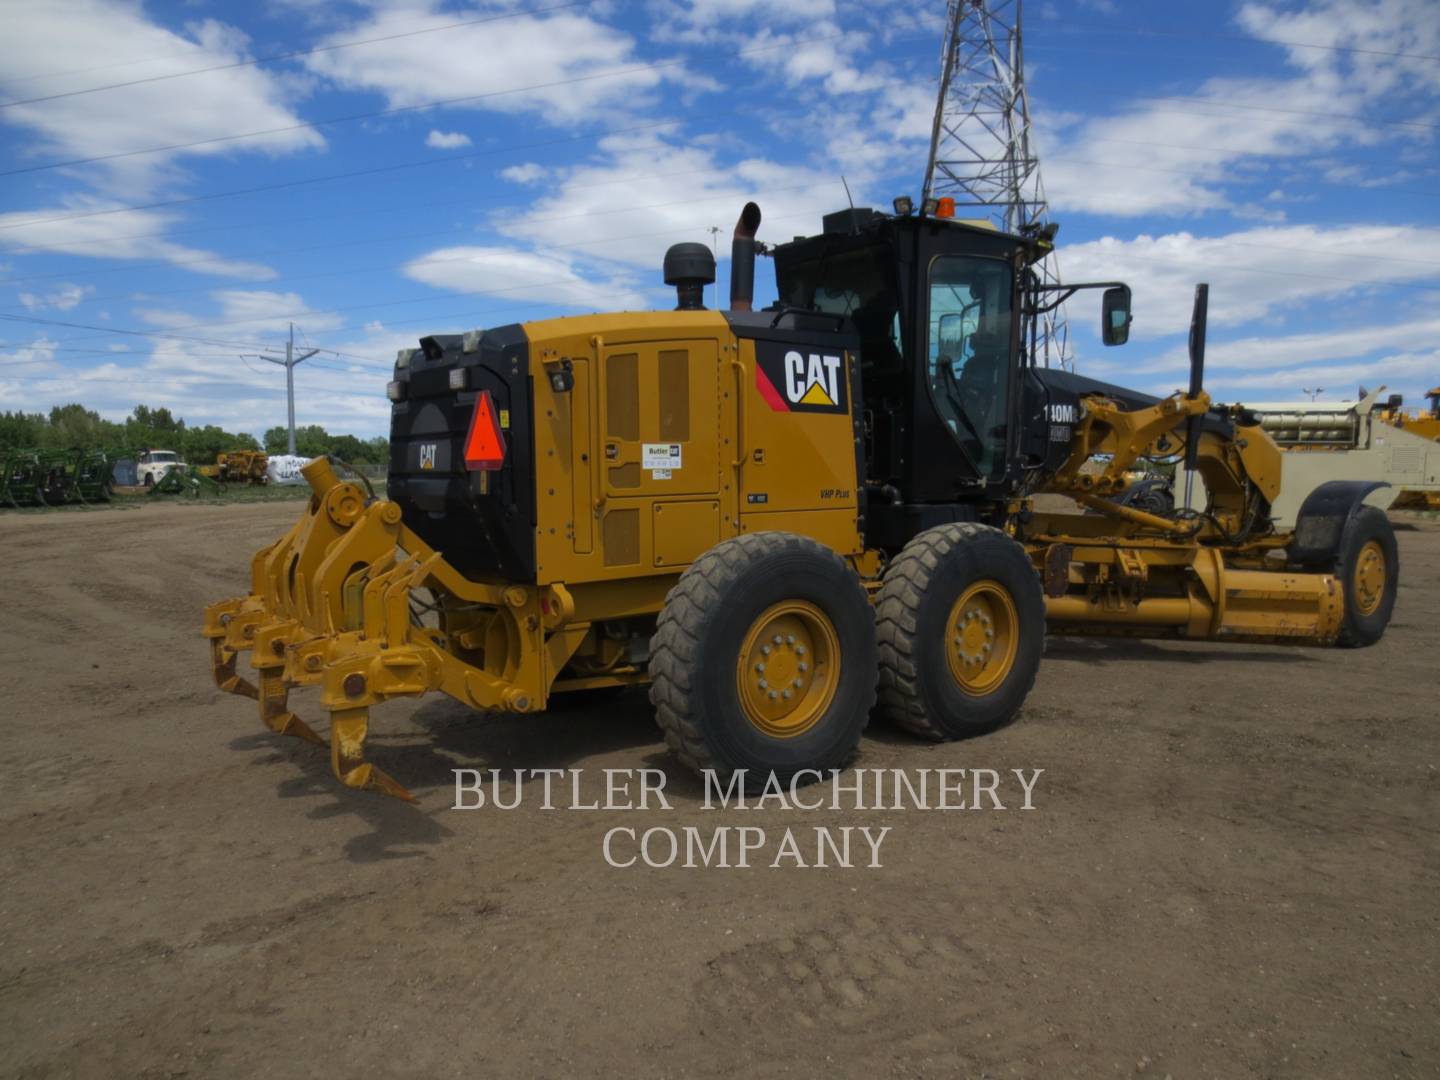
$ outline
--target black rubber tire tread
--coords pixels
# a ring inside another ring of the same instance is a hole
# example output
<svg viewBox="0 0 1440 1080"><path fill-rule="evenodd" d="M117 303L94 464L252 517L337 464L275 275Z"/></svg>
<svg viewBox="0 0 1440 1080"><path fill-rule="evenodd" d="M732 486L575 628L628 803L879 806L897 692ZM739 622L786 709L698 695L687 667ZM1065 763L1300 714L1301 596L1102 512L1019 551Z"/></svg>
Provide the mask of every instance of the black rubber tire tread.
<svg viewBox="0 0 1440 1080"><path fill-rule="evenodd" d="M977 523L953 523L932 528L915 536L887 569L876 603L880 674L879 704L885 719L909 732L938 742L992 731L1011 721L1032 689L1044 647L1044 602L1041 582L1022 546L997 528ZM998 714L976 719L941 715L932 694L923 693L923 651L931 642L921 633L922 609L943 566L963 548L978 553L983 545L995 557L1022 560L1034 586L1027 591L1011 590L1020 620L1020 642L1015 669L991 698L1004 694L1004 703Z"/></svg>
<svg viewBox="0 0 1440 1080"><path fill-rule="evenodd" d="M854 569L830 548L810 538L783 532L761 532L728 539L712 548L686 570L666 598L652 642L649 670L651 675L650 699L667 745L680 761L698 774L710 769L725 780L740 766L726 754L708 724L724 723L724 717L706 718L706 705L701 701L702 681L714 677L713 664L707 664L711 636L707 632L730 600L745 599L745 579L762 563L778 557L804 556L833 575L845 605L863 604L868 651L862 646L858 655L845 655L842 683L857 677L846 675L852 668L860 673L858 691L851 698L853 736L843 751L828 760L796 763L793 768L772 769L785 782L797 771L813 767L822 771L842 768L857 756L859 739L875 703L877 674L873 618L868 597ZM722 678L730 680L732 662L721 666ZM847 578L854 588L851 597L842 595Z"/></svg>
<svg viewBox="0 0 1440 1080"><path fill-rule="evenodd" d="M1361 505L1346 523L1334 571L1343 591L1345 611L1337 643L1340 647L1349 648L1367 647L1380 641L1392 616L1398 584L1399 562L1397 545L1393 528L1385 512L1376 507ZM1387 575L1384 594L1377 610L1366 617L1358 614L1353 593L1353 574L1360 551L1371 540L1379 541L1385 557Z"/></svg>

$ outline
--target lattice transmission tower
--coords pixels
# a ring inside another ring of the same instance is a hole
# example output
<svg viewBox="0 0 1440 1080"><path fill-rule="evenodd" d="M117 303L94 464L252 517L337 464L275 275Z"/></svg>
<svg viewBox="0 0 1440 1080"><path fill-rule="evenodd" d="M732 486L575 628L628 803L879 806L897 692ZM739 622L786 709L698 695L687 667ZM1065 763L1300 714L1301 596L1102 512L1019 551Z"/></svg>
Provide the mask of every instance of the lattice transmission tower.
<svg viewBox="0 0 1440 1080"><path fill-rule="evenodd" d="M1013 234L1047 223L1048 206L1040 174L1039 159L1031 145L1031 126L1024 76L1021 23L1022 0L948 0L948 19L941 60L941 78L924 187L924 198L954 198L957 217L982 218ZM1043 315L1035 350L1037 363L1066 367L1074 366L1063 309ZM1035 267L1044 284L1059 284L1059 273L1054 251Z"/></svg>

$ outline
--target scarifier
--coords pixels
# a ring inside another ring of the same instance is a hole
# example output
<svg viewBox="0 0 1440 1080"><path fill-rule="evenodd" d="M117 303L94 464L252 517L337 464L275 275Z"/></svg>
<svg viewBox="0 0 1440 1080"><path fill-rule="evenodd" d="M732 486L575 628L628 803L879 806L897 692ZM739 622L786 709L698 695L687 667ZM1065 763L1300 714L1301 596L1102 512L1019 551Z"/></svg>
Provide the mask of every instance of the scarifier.
<svg viewBox="0 0 1440 1080"><path fill-rule="evenodd" d="M924 738L954 738L988 731L1014 718L1033 683L1048 622L1050 632L1357 646L1378 641L1391 615L1398 567L1393 532L1363 483L1323 483L1307 494L1293 531L1275 529L1268 510L1280 493L1280 450L1250 413L1212 402L1202 387L1207 289L1197 289L1190 387L1161 400L1034 363L1036 319L1079 289L1103 288L1102 340L1122 345L1131 325L1129 288L1117 282L1046 287L1033 269L1053 249L1053 225L1011 236L898 200L895 215L854 208L825 216L823 233L767 248L755 239L761 211L747 203L734 233L729 311L701 307L715 264L704 244L677 244L663 267L680 300L675 311L569 317L424 339L395 362L387 498L318 459L303 470L313 492L295 527L253 559L251 594L211 605L204 620L218 686L254 699L271 730L325 742L289 709L290 690L317 686L335 772L346 785L411 796L363 755L373 705L438 690L475 709L535 713L560 694L648 683L657 719L674 754L691 767L789 781L846 764L873 709ZM1183 462L1203 477L1206 509L1149 512L1118 502L1140 462ZM774 255L778 303L752 311L755 255ZM250 652L255 683L237 672L240 653Z"/></svg>

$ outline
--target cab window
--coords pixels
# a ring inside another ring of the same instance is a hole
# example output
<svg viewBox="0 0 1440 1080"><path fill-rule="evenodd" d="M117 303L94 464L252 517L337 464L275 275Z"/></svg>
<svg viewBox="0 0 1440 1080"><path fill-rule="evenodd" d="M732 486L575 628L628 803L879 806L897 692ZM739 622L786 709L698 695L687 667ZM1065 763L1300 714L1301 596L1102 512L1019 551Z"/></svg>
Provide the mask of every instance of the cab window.
<svg viewBox="0 0 1440 1080"><path fill-rule="evenodd" d="M931 397L944 422L982 476L999 477L1005 469L1007 432L1006 424L1012 326L1013 273L1009 264L1001 260L961 256L939 256L930 264L927 367Z"/></svg>

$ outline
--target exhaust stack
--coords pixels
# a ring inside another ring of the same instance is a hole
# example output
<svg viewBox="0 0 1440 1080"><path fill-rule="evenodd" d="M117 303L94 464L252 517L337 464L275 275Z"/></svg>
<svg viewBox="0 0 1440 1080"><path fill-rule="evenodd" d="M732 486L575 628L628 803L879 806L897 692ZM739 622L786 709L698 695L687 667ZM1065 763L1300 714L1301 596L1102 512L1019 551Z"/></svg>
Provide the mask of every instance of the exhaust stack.
<svg viewBox="0 0 1440 1080"><path fill-rule="evenodd" d="M754 267L756 250L755 236L761 223L761 210L755 202L746 202L734 230L732 242L730 304L731 311L753 311L754 277Z"/></svg>

